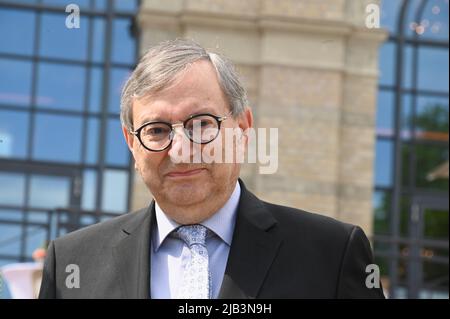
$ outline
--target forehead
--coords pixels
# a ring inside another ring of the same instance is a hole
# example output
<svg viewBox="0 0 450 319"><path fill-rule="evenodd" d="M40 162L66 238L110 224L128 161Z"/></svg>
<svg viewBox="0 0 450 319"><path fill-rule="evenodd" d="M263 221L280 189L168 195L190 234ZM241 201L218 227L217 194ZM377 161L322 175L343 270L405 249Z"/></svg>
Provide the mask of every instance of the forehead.
<svg viewBox="0 0 450 319"><path fill-rule="evenodd" d="M133 119L135 126L150 120L154 120L179 121L184 119L188 116L200 112L207 112L217 114L222 114L228 109L225 96L220 86L216 72L213 65L209 61L203 60L194 63L183 72L176 76L172 84L159 92L134 101L133 106Z"/></svg>

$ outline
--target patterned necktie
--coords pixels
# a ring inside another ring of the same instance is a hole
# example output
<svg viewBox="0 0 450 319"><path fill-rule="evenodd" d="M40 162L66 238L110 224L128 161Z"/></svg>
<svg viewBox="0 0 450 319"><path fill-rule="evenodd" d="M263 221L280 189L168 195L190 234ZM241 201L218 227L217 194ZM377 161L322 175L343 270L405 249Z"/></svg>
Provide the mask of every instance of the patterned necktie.
<svg viewBox="0 0 450 319"><path fill-rule="evenodd" d="M199 224L195 225L182 226L176 230L180 238L186 243L190 250L191 258L184 270L182 281L177 294L178 299L211 299L211 278L209 270L209 258L206 246L206 240L207 228Z"/></svg>

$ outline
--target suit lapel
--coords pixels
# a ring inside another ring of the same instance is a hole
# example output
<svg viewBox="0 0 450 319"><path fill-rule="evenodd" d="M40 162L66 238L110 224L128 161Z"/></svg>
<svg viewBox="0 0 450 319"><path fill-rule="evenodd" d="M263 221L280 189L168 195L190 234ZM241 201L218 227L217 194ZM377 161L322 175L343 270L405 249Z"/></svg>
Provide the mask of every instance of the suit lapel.
<svg viewBox="0 0 450 319"><path fill-rule="evenodd" d="M113 254L116 265L123 297L126 298L149 298L150 294L150 232L152 225L154 211L153 206L153 201L149 208L132 214L136 214L120 231L119 239L113 249Z"/></svg>
<svg viewBox="0 0 450 319"><path fill-rule="evenodd" d="M262 202L247 190L240 179L241 191L241 196L237 214L236 223L232 242L226 269L219 295L219 298L225 299L232 298L256 298L281 243L281 239L279 235L273 231L276 227L276 221L273 217L267 210Z"/></svg>

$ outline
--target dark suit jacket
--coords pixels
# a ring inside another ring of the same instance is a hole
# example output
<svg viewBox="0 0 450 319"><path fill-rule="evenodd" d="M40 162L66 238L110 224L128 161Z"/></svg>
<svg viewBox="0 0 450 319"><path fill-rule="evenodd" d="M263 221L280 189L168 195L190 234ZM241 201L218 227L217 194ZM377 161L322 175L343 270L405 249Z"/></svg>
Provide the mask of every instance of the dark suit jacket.
<svg viewBox="0 0 450 319"><path fill-rule="evenodd" d="M383 298L382 289L370 289L366 287L366 265L373 263L369 242L363 232L359 227L343 223L330 218L261 201L246 189L241 180L241 194L235 228L225 274L220 292L220 298ZM149 208L121 216L74 232L53 241L50 245L45 263L39 298L150 298L150 242L152 225L155 221L154 201ZM80 288L70 288L66 287L66 278L74 271L66 272L66 267L70 264L78 265L80 273Z"/></svg>

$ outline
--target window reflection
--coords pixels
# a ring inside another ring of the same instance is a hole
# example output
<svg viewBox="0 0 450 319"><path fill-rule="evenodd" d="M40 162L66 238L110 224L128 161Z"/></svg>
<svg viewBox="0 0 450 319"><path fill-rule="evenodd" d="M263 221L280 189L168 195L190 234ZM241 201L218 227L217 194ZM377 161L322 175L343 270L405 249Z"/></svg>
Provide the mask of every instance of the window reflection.
<svg viewBox="0 0 450 319"><path fill-rule="evenodd" d="M127 202L126 203L128 188L128 172L116 170L105 170L103 177L102 206L102 210L109 212L120 213L126 212Z"/></svg>
<svg viewBox="0 0 450 319"><path fill-rule="evenodd" d="M392 135L394 127L394 123L393 119L395 110L393 106L394 100L394 95L392 91L382 90L378 91L377 106L377 122L376 120L377 133L381 135L386 136Z"/></svg>
<svg viewBox="0 0 450 319"><path fill-rule="evenodd" d="M95 62L103 62L104 60L104 51L105 29L105 20L102 18L94 18L93 20L91 33L93 34L92 50L92 60Z"/></svg>
<svg viewBox="0 0 450 319"><path fill-rule="evenodd" d="M26 241L26 250L25 252L27 256L32 256L33 252L38 248L42 247L45 243L47 234L46 229L44 225L42 226L32 225L34 226L30 226L26 227L26 234L27 232Z"/></svg>
<svg viewBox="0 0 450 319"><path fill-rule="evenodd" d="M71 181L68 177L44 176L35 175L30 177L30 207L53 209L51 208L63 208L69 206Z"/></svg>
<svg viewBox="0 0 450 319"><path fill-rule="evenodd" d="M101 111L102 102L103 80L103 73L102 69L97 67L90 68L90 90L89 107L89 111L97 113Z"/></svg>
<svg viewBox="0 0 450 319"><path fill-rule="evenodd" d="M36 103L41 107L58 109L79 110L79 111L83 109L84 96L85 71L85 67L51 63L40 63L38 72L39 76L38 81L37 95Z"/></svg>
<svg viewBox="0 0 450 319"><path fill-rule="evenodd" d="M81 205L83 210L95 210L96 203L97 185L97 175L96 171L92 170L86 170L83 174L83 182L82 201Z"/></svg>
<svg viewBox="0 0 450 319"><path fill-rule="evenodd" d="M129 153L123 134L121 130L121 125L120 120L109 120L108 122L106 143L106 160L107 164L116 165L127 165L129 157Z"/></svg>
<svg viewBox="0 0 450 319"><path fill-rule="evenodd" d="M87 36L88 28L87 19L80 13L80 28L74 28L70 29L66 27L66 22L67 14L62 14L44 13L42 17L40 34L41 40L39 47L39 52L42 56L58 58L82 60L87 58Z"/></svg>
<svg viewBox="0 0 450 319"><path fill-rule="evenodd" d="M16 256L20 256L20 242L22 226L19 224L0 224L0 240L4 243L0 247L0 255Z"/></svg>
<svg viewBox="0 0 450 319"><path fill-rule="evenodd" d="M381 186L388 187L392 186L393 176L392 177L393 152L393 148L392 141L388 140L378 140L376 143L376 149L375 172L375 182L377 186Z"/></svg>
<svg viewBox="0 0 450 319"><path fill-rule="evenodd" d="M88 119L87 131L86 152L86 157L85 161L89 164L94 164L98 162L99 137L100 133L99 126L99 120L95 118L92 118Z"/></svg>
<svg viewBox="0 0 450 319"><path fill-rule="evenodd" d="M11 111L5 111L0 109L0 158L23 158L26 156L28 143L29 118L29 114L25 112Z"/></svg>
<svg viewBox="0 0 450 319"><path fill-rule="evenodd" d="M374 227L378 234L387 234L389 231L389 215L388 213L390 209L390 199L389 192L381 191L376 191L373 196L374 218Z"/></svg>
<svg viewBox="0 0 450 319"><path fill-rule="evenodd" d="M112 68L110 76L111 76L110 80L109 97L109 112L117 114L120 112L120 97L122 89L125 83L131 72L129 69L119 68Z"/></svg>
<svg viewBox="0 0 450 319"><path fill-rule="evenodd" d="M427 0L418 18L417 14L420 2L419 0L416 0L411 2L414 4L411 6L407 22L407 33L411 36L417 36L423 39L431 39L443 41L448 41L448 29L449 31L448 19L449 5L448 0Z"/></svg>
<svg viewBox="0 0 450 319"><path fill-rule="evenodd" d="M443 50L438 48L420 47L419 50L419 72L418 87L419 89L448 92L449 88L449 55L448 50Z"/></svg>
<svg viewBox="0 0 450 319"><path fill-rule="evenodd" d="M65 116L45 114L37 114L35 128L34 137L33 158L39 160L70 162L79 162L81 159L82 118L78 116Z"/></svg>
<svg viewBox="0 0 450 319"><path fill-rule="evenodd" d="M2 104L14 106L29 106L31 101L31 95L32 63L27 61L22 61L0 58L0 68L1 72L0 81L0 103Z"/></svg>
<svg viewBox="0 0 450 319"><path fill-rule="evenodd" d="M380 73L379 77L380 84L385 85L392 85L394 82L395 58L395 46L391 43L387 42L381 46L379 54L379 58L380 64L379 62Z"/></svg>
<svg viewBox="0 0 450 319"><path fill-rule="evenodd" d="M30 11L22 10L0 9L0 52L31 55L33 53L34 35L34 30L36 15L34 12ZM0 67L0 69L4 69Z"/></svg>
<svg viewBox="0 0 450 319"><path fill-rule="evenodd" d="M381 25L385 28L391 32L395 32L397 29L397 25L396 23L399 12L401 5L402 0L382 0L381 3L381 14L380 12Z"/></svg>
<svg viewBox="0 0 450 319"><path fill-rule="evenodd" d="M77 0L76 2L68 0L43 0L43 3L56 6L62 6L66 7L67 5L71 3L75 3L81 8L89 8L89 0Z"/></svg>
<svg viewBox="0 0 450 319"><path fill-rule="evenodd" d="M117 11L132 11L136 10L136 1L134 0L114 0L114 9Z"/></svg>
<svg viewBox="0 0 450 319"><path fill-rule="evenodd" d="M14 205L21 206L24 200L25 192L25 175L17 173L9 173L0 171L0 205ZM0 218L4 218L2 216L3 212L0 212Z"/></svg>
<svg viewBox="0 0 450 319"><path fill-rule="evenodd" d="M115 19L113 23L113 32L112 55L112 61L118 63L123 63L132 64L135 59L135 48L134 41L131 34L132 19Z"/></svg>
<svg viewBox="0 0 450 319"><path fill-rule="evenodd" d="M22 221L24 217L22 213L22 211L18 210L4 209L0 209L0 219L3 220L14 221L18 222Z"/></svg>

